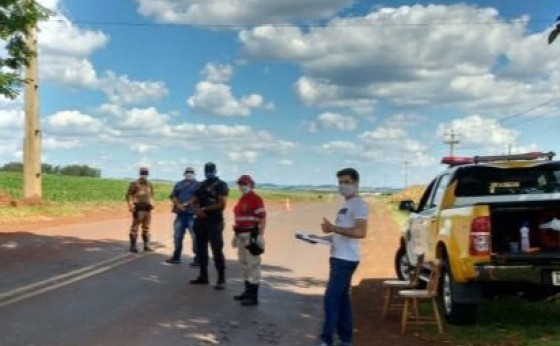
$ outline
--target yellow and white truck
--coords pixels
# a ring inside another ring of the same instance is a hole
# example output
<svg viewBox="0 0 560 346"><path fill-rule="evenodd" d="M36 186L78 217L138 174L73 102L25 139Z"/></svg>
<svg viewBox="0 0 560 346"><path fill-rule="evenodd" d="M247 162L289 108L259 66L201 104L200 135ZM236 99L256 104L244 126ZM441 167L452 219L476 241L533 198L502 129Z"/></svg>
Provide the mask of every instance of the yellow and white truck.
<svg viewBox="0 0 560 346"><path fill-rule="evenodd" d="M482 298L505 294L521 294L530 299L542 299L560 292L560 161L553 161L554 153L533 152L524 154L465 158L448 157L441 161L450 167L440 174L429 184L417 206L413 205L409 208L410 214L395 257L395 265L398 276L404 280L408 277L419 255L423 254L426 261L441 259L442 271L440 286L440 305L448 321L454 324L470 324L475 322L477 304Z"/></svg>

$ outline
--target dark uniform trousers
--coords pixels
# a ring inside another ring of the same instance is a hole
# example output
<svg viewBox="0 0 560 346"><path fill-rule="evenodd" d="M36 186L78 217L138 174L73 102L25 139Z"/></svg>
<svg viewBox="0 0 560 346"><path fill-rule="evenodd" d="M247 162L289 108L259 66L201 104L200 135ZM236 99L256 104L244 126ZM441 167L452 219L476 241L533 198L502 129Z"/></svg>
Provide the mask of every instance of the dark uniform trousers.
<svg viewBox="0 0 560 346"><path fill-rule="evenodd" d="M208 279L208 265L209 259L208 248L208 244L210 244L214 261L215 267L218 273L218 281L222 281L225 280L225 258L223 252L224 243L223 238L224 222L220 220L212 220L201 218L196 218L194 224L194 229L197 253L200 262L200 274L201 278Z"/></svg>

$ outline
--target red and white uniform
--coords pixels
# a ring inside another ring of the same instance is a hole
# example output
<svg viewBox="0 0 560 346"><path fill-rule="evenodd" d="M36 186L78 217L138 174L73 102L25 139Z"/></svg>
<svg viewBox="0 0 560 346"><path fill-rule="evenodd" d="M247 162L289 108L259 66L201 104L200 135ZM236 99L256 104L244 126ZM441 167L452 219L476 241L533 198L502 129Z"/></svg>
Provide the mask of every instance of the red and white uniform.
<svg viewBox="0 0 560 346"><path fill-rule="evenodd" d="M242 195L238 202L235 206L233 211L234 213L234 228L236 232L249 232L257 226L260 220L266 218L266 212L262 198L252 191L251 191L243 195Z"/></svg>

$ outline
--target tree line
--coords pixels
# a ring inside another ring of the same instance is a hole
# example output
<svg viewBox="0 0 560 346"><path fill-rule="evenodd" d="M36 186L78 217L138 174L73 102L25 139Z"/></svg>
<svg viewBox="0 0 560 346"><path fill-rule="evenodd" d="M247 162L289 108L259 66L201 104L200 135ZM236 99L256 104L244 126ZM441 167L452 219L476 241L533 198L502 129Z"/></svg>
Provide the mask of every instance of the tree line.
<svg viewBox="0 0 560 346"><path fill-rule="evenodd" d="M87 165L71 165L65 166L53 165L45 163L41 165L41 169L44 174L56 174L73 176L90 177L101 177L101 170L96 168L91 167ZM13 172L23 172L23 164L20 162L12 162L4 165L0 167L0 171Z"/></svg>

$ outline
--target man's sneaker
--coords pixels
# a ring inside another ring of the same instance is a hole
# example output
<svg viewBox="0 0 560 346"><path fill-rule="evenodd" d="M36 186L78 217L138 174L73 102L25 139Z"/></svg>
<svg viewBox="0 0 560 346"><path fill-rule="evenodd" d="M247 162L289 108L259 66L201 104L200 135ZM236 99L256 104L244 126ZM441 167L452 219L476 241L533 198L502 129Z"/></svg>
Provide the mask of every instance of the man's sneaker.
<svg viewBox="0 0 560 346"><path fill-rule="evenodd" d="M199 267L200 265L198 261L194 261L190 263L189 266L194 268L195 267Z"/></svg>
<svg viewBox="0 0 560 346"><path fill-rule="evenodd" d="M196 279L190 281L190 284L197 285L205 285L209 284L209 283L208 279L200 278L200 277Z"/></svg>
<svg viewBox="0 0 560 346"><path fill-rule="evenodd" d="M165 262L171 264L181 264L182 262L182 261L177 259L171 258L167 259L166 258Z"/></svg>
<svg viewBox="0 0 560 346"><path fill-rule="evenodd" d="M226 287L225 281L218 281L214 287L214 289L219 290L224 290Z"/></svg>

